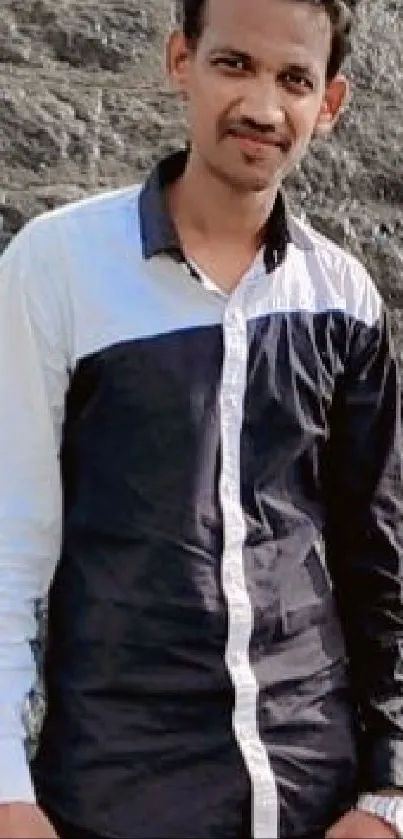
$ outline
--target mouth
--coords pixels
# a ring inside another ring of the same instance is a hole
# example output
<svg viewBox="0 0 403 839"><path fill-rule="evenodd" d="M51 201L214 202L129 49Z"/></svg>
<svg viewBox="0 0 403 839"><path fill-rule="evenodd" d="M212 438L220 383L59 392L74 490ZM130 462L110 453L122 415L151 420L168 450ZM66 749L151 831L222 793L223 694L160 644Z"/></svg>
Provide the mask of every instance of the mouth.
<svg viewBox="0 0 403 839"><path fill-rule="evenodd" d="M245 151L258 156L266 156L270 154L275 150L278 152L286 152L286 144L284 140L278 138L250 133L233 131L229 131L228 136L235 140L240 147Z"/></svg>

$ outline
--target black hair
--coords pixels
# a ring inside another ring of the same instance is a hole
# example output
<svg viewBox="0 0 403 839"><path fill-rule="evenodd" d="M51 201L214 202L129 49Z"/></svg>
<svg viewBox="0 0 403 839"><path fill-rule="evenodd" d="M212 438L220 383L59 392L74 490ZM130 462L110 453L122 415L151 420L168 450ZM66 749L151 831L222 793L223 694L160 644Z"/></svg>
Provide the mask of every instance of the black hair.
<svg viewBox="0 0 403 839"><path fill-rule="evenodd" d="M332 45L327 70L327 77L328 81L332 80L337 74L350 51L350 36L353 16L352 11L343 0L298 0L321 8L329 15L332 26ZM196 45L203 31L205 8L208 0L179 0L179 11L182 29L187 39L191 44ZM354 0L350 4L355 5Z"/></svg>

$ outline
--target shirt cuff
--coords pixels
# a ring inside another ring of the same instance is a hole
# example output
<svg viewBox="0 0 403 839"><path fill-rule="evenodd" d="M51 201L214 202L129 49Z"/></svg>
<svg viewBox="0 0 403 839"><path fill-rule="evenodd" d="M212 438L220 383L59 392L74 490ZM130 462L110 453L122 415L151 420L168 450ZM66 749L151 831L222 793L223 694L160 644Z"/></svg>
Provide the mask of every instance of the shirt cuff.
<svg viewBox="0 0 403 839"><path fill-rule="evenodd" d="M29 803L36 803L36 799L24 745L21 741L12 739L0 739L0 803L12 803L16 802Z"/></svg>

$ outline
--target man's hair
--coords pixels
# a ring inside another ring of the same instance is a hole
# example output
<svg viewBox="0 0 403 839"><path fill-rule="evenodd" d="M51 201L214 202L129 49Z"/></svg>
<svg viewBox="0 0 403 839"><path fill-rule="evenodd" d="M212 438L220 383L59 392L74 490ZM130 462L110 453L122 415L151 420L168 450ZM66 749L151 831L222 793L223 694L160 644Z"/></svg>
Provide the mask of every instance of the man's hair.
<svg viewBox="0 0 403 839"><path fill-rule="evenodd" d="M296 0L294 1L308 3L324 10L329 15L332 26L332 45L327 70L327 80L331 80L337 75L343 62L350 50L350 35L352 23L352 12L343 0ZM182 29L188 41L195 45L202 34L204 23L204 13L208 0L179 0L179 12ZM355 5L355 0L351 0L351 6Z"/></svg>

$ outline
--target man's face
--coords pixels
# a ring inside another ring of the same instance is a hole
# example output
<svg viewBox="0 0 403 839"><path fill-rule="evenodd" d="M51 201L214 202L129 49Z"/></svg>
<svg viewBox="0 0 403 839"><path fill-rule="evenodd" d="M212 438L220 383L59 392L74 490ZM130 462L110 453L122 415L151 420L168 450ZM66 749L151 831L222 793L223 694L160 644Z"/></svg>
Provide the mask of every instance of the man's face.
<svg viewBox="0 0 403 839"><path fill-rule="evenodd" d="M171 39L168 58L171 76L187 98L192 149L208 168L234 188L241 191L260 191L280 183L301 159L315 130L324 122L329 128L346 94L344 80L340 77L330 84L326 85L326 74L331 45L331 24L327 13L309 3L295 0L207 0L203 32L195 48L191 49L180 32Z"/></svg>

